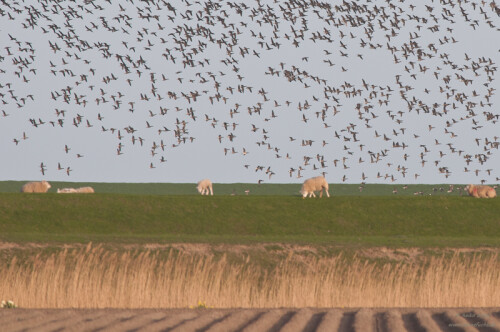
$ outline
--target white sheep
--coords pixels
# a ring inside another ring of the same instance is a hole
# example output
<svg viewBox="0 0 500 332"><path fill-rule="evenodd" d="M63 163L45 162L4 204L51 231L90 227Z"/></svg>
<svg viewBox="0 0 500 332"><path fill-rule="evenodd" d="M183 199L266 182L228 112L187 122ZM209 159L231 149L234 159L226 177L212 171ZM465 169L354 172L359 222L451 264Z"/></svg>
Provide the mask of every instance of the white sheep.
<svg viewBox="0 0 500 332"><path fill-rule="evenodd" d="M320 191L320 198L322 197L323 191L324 190L328 198L329 197L330 197L328 190L329 188L328 184L326 180L323 176L318 176L305 180L300 191L301 194L304 199L307 196L312 197L316 197L315 193L313 192L318 191Z"/></svg>
<svg viewBox="0 0 500 332"><path fill-rule="evenodd" d="M476 185L470 184L465 187L466 192L471 196L478 198L492 198L496 197L496 193L495 189L489 186L485 185Z"/></svg>
<svg viewBox="0 0 500 332"><path fill-rule="evenodd" d="M211 196L213 193L212 182L208 179L203 179L197 183L197 187L196 187L198 191L201 195L208 195L209 191Z"/></svg>
<svg viewBox="0 0 500 332"><path fill-rule="evenodd" d="M76 193L93 193L95 192L93 188L91 187L81 187L76 189Z"/></svg>
<svg viewBox="0 0 500 332"><path fill-rule="evenodd" d="M45 181L37 182L29 182L23 185L21 189L22 194L23 193L46 193L51 187L50 183L44 180Z"/></svg>
<svg viewBox="0 0 500 332"><path fill-rule="evenodd" d="M62 189L57 189L57 193L75 193L77 192L76 189L72 188L60 188Z"/></svg>

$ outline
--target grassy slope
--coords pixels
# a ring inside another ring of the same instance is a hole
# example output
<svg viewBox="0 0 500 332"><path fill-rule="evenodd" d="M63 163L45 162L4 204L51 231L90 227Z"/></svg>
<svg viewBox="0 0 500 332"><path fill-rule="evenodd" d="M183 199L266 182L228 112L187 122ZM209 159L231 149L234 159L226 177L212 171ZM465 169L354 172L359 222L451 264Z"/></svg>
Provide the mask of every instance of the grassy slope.
<svg viewBox="0 0 500 332"><path fill-rule="evenodd" d="M58 188L92 186L99 193L141 194L158 195L193 195L197 193L195 188L197 184L189 183L99 183L51 182L52 187L49 192L56 192ZM413 196L415 192L422 192L426 195L438 195L455 196L459 195L458 189L451 193L447 193L449 186L448 184L420 185L409 185L407 189L403 189L403 185L377 184L366 184L362 192L359 189L359 184L330 184L330 193L333 195L348 196L352 195L357 196L377 196L392 195L395 187L398 191L398 196ZM221 184L215 183L214 190L216 195L228 195L234 192L236 195L244 195L246 189L250 190L250 195L278 195L293 196L298 195L302 184L265 184L243 183ZM0 193L19 193L21 186L28 181L0 181ZM465 185L455 185L455 188L462 187Z"/></svg>
<svg viewBox="0 0 500 332"><path fill-rule="evenodd" d="M80 195L34 194L5 194L0 194L0 239L12 241L55 241L60 242L85 241L112 241L118 242L141 241L179 242L188 241L241 243L254 241L344 244L354 245L427 246L474 246L483 245L500 246L500 200L480 200L467 197L420 197L378 196L356 197L339 196L328 199L302 199L297 197L275 196L225 196L203 197L198 195L182 196L108 194Z"/></svg>

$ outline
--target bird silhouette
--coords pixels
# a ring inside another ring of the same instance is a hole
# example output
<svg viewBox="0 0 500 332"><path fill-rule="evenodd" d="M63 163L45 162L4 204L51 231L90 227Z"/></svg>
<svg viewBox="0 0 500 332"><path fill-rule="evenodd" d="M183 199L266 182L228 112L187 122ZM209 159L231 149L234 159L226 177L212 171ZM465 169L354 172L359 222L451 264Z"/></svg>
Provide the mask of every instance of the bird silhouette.
<svg viewBox="0 0 500 332"><path fill-rule="evenodd" d="M498 176L494 167L499 144L495 131L499 116L495 110L496 54L469 49L467 37L456 33L458 26L476 36L498 30L499 7L493 2L436 3L427 1L416 3L344 3L326 6L315 3L261 3L151 2L111 4L87 1L76 6L64 2L52 7L43 2L26 7L16 1L6 5L0 23L9 34L0 52L3 81L0 85L1 125L7 125L25 117L28 124L20 138L12 138L17 150L35 145L41 135L50 142L66 132L66 158L81 158L83 154L68 154L75 142L69 138L84 135L88 141L114 142L119 148L108 152L110 161L124 154L123 138L133 142L127 153L135 154L147 147L148 166L161 168L172 149L187 149L187 144L203 151L210 144L227 144L218 152L247 165L272 164L267 178L291 177L297 171L297 179L333 164L346 172L330 174L335 180L364 182L368 178L391 182L401 181L409 174L414 174L414 179L435 176L457 180L462 175L481 177L480 181L494 181ZM47 67L40 62L43 42L47 45L51 58ZM14 33L18 24L41 42L34 43L21 33ZM150 151L147 143L156 141L159 134L165 141ZM43 101L49 109L37 109L36 104ZM372 66L380 57L387 61L379 66ZM252 179L261 180L246 166ZM450 53L452 45L463 50ZM375 72L364 71L368 63ZM93 41L91 36L100 35L99 41Z"/></svg>

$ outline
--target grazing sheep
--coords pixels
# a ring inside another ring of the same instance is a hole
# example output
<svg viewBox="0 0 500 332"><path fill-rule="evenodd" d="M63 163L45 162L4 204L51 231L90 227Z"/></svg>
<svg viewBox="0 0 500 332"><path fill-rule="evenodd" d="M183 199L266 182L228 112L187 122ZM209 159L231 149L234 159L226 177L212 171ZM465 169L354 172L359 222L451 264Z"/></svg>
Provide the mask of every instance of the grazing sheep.
<svg viewBox="0 0 500 332"><path fill-rule="evenodd" d="M29 182L23 185L21 189L22 194L23 193L46 193L51 186L46 180L39 182Z"/></svg>
<svg viewBox="0 0 500 332"><path fill-rule="evenodd" d="M322 197L323 191L323 189L326 193L327 197L330 197L328 190L329 189L328 184L326 180L323 176L317 176L319 177L315 177L305 180L300 191L300 194L301 192L303 198L304 198L309 195L309 197L316 197L315 193L313 192L317 191L320 191L320 198Z"/></svg>
<svg viewBox="0 0 500 332"><path fill-rule="evenodd" d="M91 187L81 187L76 189L76 193L93 193L95 192L93 188Z"/></svg>
<svg viewBox="0 0 500 332"><path fill-rule="evenodd" d="M208 179L204 179L200 181L199 181L196 188L201 195L208 195L209 191L211 196L213 193L212 182Z"/></svg>
<svg viewBox="0 0 500 332"><path fill-rule="evenodd" d="M60 188L62 189L57 189L57 193L75 193L77 192L76 189L72 188Z"/></svg>
<svg viewBox="0 0 500 332"><path fill-rule="evenodd" d="M489 186L483 185L477 185L469 184L469 185L465 187L465 189L469 195L478 198L492 198L496 197L496 193L495 189Z"/></svg>

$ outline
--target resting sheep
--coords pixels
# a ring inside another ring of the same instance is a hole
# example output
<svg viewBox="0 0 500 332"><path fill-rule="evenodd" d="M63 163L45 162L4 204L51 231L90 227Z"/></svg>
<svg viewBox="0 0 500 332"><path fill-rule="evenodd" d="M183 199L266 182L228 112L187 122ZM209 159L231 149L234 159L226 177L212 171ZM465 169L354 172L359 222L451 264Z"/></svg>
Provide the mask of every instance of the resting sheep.
<svg viewBox="0 0 500 332"><path fill-rule="evenodd" d="M303 198L304 198L309 195L309 197L316 197L315 193L313 192L317 191L320 191L320 198L322 197L323 191L324 190L328 198L329 197L330 197L328 190L329 189L328 184L326 180L323 176L317 176L319 177L315 177L305 180L300 191L300 194L301 192Z"/></svg>
<svg viewBox="0 0 500 332"><path fill-rule="evenodd" d="M59 189L58 188L57 193L94 193L94 189L91 187L83 187L79 188L65 188Z"/></svg>
<svg viewBox="0 0 500 332"><path fill-rule="evenodd" d="M76 193L94 193L94 189L91 187L81 187L76 189Z"/></svg>
<svg viewBox="0 0 500 332"><path fill-rule="evenodd" d="M75 193L77 192L76 189L72 188L60 188L62 189L57 189L57 193Z"/></svg>
<svg viewBox="0 0 500 332"><path fill-rule="evenodd" d="M197 187L196 187L198 191L201 195L208 195L209 191L211 196L213 193L212 182L208 179L203 179L197 183Z"/></svg>
<svg viewBox="0 0 500 332"><path fill-rule="evenodd" d="M39 182L29 182L23 185L21 189L22 194L23 193L46 193L51 187L51 185L46 180Z"/></svg>
<svg viewBox="0 0 500 332"><path fill-rule="evenodd" d="M496 197L496 192L494 188L484 185L477 185L469 184L469 185L465 187L465 189L469 195L478 198L492 198Z"/></svg>

